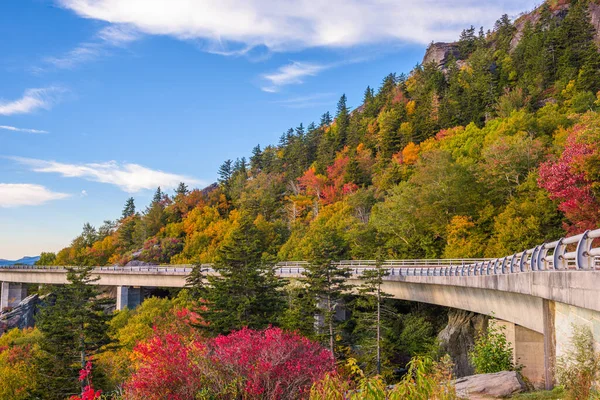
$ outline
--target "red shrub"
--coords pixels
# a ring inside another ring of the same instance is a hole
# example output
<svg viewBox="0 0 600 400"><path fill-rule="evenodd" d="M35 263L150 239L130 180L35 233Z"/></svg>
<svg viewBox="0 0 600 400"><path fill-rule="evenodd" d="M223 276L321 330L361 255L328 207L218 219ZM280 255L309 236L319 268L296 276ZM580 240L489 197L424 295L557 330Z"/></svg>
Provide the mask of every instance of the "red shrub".
<svg viewBox="0 0 600 400"><path fill-rule="evenodd" d="M127 399L165 399L180 400L193 399L199 391L221 398L268 399L288 399L306 397L312 384L334 369L333 358L329 352L318 344L296 334L285 332L278 328L270 328L263 331L245 329L212 339L203 343L195 338L190 339L183 334L159 332L149 340L138 344L135 349L134 356L138 364L137 370L126 386Z"/></svg>
<svg viewBox="0 0 600 400"><path fill-rule="evenodd" d="M211 356L214 361L221 363L224 368L245 380L245 391L248 398L273 399L279 399L298 398L300 393L305 393L310 390L312 383L321 379L325 373L334 370L334 361L331 353L320 345L305 338L295 333L285 332L278 328L269 328L263 331L256 331L245 328L239 331L213 339L209 345Z"/></svg>

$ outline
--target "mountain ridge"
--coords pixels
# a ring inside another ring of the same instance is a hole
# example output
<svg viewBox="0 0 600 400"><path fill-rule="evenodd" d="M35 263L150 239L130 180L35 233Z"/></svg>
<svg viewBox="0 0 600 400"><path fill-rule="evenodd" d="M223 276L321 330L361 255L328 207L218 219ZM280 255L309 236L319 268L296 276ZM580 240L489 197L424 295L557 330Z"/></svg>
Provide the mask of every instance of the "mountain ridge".
<svg viewBox="0 0 600 400"><path fill-rule="evenodd" d="M40 258L40 256L25 256L21 258L16 260L0 259L0 266L17 265L17 264L34 265Z"/></svg>

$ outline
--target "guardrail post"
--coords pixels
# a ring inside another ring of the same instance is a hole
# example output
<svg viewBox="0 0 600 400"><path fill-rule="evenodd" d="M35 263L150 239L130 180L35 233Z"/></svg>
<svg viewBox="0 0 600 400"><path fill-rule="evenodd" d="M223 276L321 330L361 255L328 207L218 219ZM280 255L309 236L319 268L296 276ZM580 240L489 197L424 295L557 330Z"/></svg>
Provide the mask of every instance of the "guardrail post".
<svg viewBox="0 0 600 400"><path fill-rule="evenodd" d="M562 269L566 269L567 265L565 258L564 260L564 255L566 251L566 246L563 242L564 238L561 238L556 245L553 255L553 269L557 270Z"/></svg>
<svg viewBox="0 0 600 400"><path fill-rule="evenodd" d="M537 255L539 251L540 246L536 246L533 251L531 255L530 264L530 269L531 271L535 271L538 270L537 261Z"/></svg>
<svg viewBox="0 0 600 400"><path fill-rule="evenodd" d="M576 265L577 269L589 269L593 268L593 262L594 258L590 256L589 252L594 238L589 238L589 230L585 231L577 245L576 254Z"/></svg>
<svg viewBox="0 0 600 400"><path fill-rule="evenodd" d="M546 257L548 250L545 243L539 247L539 250L537 254L536 266L538 270L546 270Z"/></svg>
<svg viewBox="0 0 600 400"><path fill-rule="evenodd" d="M523 251L521 254L521 257L519 262L519 266L520 272L526 272L526 265L528 254L527 256L527 251Z"/></svg>

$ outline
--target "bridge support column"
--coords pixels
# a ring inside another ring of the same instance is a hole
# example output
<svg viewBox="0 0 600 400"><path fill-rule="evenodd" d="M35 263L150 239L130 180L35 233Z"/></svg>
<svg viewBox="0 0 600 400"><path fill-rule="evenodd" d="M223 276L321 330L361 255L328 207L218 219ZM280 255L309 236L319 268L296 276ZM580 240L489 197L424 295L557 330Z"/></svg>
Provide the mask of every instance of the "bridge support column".
<svg viewBox="0 0 600 400"><path fill-rule="evenodd" d="M546 344L545 335L510 322L499 320L494 320L493 323L499 326L504 326L504 331L507 341L511 343L513 351L513 361L515 365L520 365L524 368L521 371L522 375L528 379L536 388L543 388L547 387L546 353L545 348Z"/></svg>
<svg viewBox="0 0 600 400"><path fill-rule="evenodd" d="M142 287L118 286L117 289L116 309L121 310L126 307L130 309L134 309L141 304L143 298Z"/></svg>
<svg viewBox="0 0 600 400"><path fill-rule="evenodd" d="M6 308L13 308L19 304L27 295L27 285L20 283L2 282L0 290L0 311Z"/></svg>
<svg viewBox="0 0 600 400"><path fill-rule="evenodd" d="M544 299L543 304L544 350L544 368L545 372L544 374L545 390L551 390L554 386L555 378L556 356L556 339L555 316L555 312L556 306L554 302L549 300Z"/></svg>

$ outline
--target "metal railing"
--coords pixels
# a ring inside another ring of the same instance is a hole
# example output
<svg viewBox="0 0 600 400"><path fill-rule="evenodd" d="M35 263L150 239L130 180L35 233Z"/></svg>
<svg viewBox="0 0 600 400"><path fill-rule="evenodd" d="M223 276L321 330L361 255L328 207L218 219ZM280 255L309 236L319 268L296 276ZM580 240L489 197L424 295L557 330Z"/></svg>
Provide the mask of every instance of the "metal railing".
<svg viewBox="0 0 600 400"><path fill-rule="evenodd" d="M581 234L560 239L556 241L542 244L531 249L501 258L493 259L424 259L402 260L386 260L381 262L381 266L387 271L390 276L476 276L510 274L528 272L570 270L600 270L600 246L593 248L594 240L600 238L600 229L586 231ZM99 272L148 273L182 275L190 273L194 265L157 265L155 266L110 266L94 267ZM344 260L333 263L337 267L346 268L354 275L361 275L365 270L374 269L377 265L377 260ZM310 264L306 261L286 261L275 264L277 271L281 276L302 274ZM35 271L52 271L63 272L67 270L64 266L40 266L13 265L0 267L0 269ZM203 271L214 272L211 264L202 264Z"/></svg>

